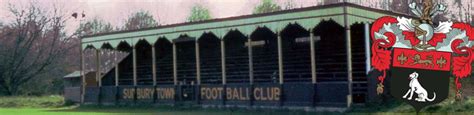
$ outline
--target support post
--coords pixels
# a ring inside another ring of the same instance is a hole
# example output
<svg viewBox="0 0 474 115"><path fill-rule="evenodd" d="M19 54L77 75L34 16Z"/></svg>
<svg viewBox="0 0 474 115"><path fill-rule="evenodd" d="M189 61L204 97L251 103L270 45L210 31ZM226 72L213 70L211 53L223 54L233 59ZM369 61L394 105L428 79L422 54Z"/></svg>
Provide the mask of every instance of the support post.
<svg viewBox="0 0 474 115"><path fill-rule="evenodd" d="M85 92L86 82L85 68L84 59L85 61L84 56L84 50L82 50L82 44L81 47L81 52L80 50L81 54L81 77L82 81L81 88L81 102L83 105L84 101Z"/></svg>
<svg viewBox="0 0 474 115"><path fill-rule="evenodd" d="M137 86L137 60L136 57L137 59L136 54L136 48L134 45L133 48L132 52L133 58L133 86Z"/></svg>
<svg viewBox="0 0 474 115"><path fill-rule="evenodd" d="M249 61L248 59L249 63L249 81L251 85L254 83L254 80L253 71L254 73L253 69L254 71L253 66L253 58L252 54L253 56L252 47L252 41L250 35L248 35L248 55Z"/></svg>
<svg viewBox="0 0 474 115"><path fill-rule="evenodd" d="M96 49L96 80L98 83L99 94L97 98L99 104L101 102L100 99L101 101L100 96L101 98L100 94L102 85L101 68L101 61L100 57L101 49L100 48Z"/></svg>
<svg viewBox="0 0 474 115"><path fill-rule="evenodd" d="M155 48L154 44L151 44L152 50L152 75L153 79L152 77L153 82L153 86L156 86L156 76L157 78L156 73L156 57Z"/></svg>
<svg viewBox="0 0 474 115"><path fill-rule="evenodd" d="M113 98L114 98L116 103L119 101L116 101L120 98L118 98L119 92L118 94L119 84L119 65L117 53L119 51L115 50L114 51L114 56L115 72L115 90L116 90L115 94Z"/></svg>
<svg viewBox="0 0 474 115"><path fill-rule="evenodd" d="M98 86L100 87L102 86L101 73L100 62L101 64L100 55L101 51L100 49L96 49L96 81L98 81Z"/></svg>
<svg viewBox="0 0 474 115"><path fill-rule="evenodd" d="M371 67L371 58L370 43L370 38L369 34L370 36L369 32L370 34L369 27L369 23L365 23L364 25L365 29L364 28L365 32L364 30L365 36L365 52L366 56L365 54L366 58L366 74L368 75L370 71Z"/></svg>
<svg viewBox="0 0 474 115"><path fill-rule="evenodd" d="M248 59L249 63L249 78L250 86L250 90L253 90L254 88L253 83L254 85L254 76L253 61L252 42L251 35L248 35L248 55L249 61ZM254 98L250 98L249 100L250 102L250 106L254 105L254 100L255 102ZM254 95L252 91L250 93L250 97L254 97L252 96Z"/></svg>
<svg viewBox="0 0 474 115"><path fill-rule="evenodd" d="M314 41L315 43L314 38L314 34L312 30L313 29L308 30L310 31L310 47L311 63L311 67L312 79L312 83L315 84L317 83L316 65L315 54L315 48L313 47L315 47L314 43L315 45Z"/></svg>
<svg viewBox="0 0 474 115"><path fill-rule="evenodd" d="M347 68L348 84L348 105L346 106L350 107L352 103L352 87L353 83L352 81L353 77L352 70L352 58L351 41L351 31L349 27L347 27L346 30L346 46L347 62Z"/></svg>
<svg viewBox="0 0 474 115"><path fill-rule="evenodd" d="M177 51L176 47L176 43L174 41L172 44L173 48L172 46L173 52L173 77L174 85L178 85L177 74L177 54L176 49Z"/></svg>
<svg viewBox="0 0 474 115"><path fill-rule="evenodd" d="M283 84L284 80L283 75L283 56L281 39L282 39L279 31L277 34L278 51L278 60L279 76L279 84Z"/></svg>
<svg viewBox="0 0 474 115"><path fill-rule="evenodd" d="M225 48L225 44L224 39L221 39L220 43L221 47L221 67L222 71L221 69L222 73L221 71L222 75L222 84L225 85L226 83L226 63Z"/></svg>
<svg viewBox="0 0 474 115"><path fill-rule="evenodd" d="M195 48L196 64L196 81L197 85L200 85L201 84L201 80L200 67L200 56L199 47L199 43L197 39L195 42Z"/></svg>
<svg viewBox="0 0 474 115"><path fill-rule="evenodd" d="M313 29L309 29L310 34L309 38L310 36L310 49L311 65L311 71L313 88L315 88L312 91L312 106L314 106L316 105L316 101L317 95L315 91L318 89L316 89L317 87L317 81L316 64L315 49L315 45L314 34Z"/></svg>
<svg viewBox="0 0 474 115"><path fill-rule="evenodd" d="M350 25L348 21L348 11L347 6L345 6L343 7L344 15L344 23L345 33L346 45L347 63L347 68L348 86L347 104L348 109L352 104L352 77L352 58L351 41L351 34Z"/></svg>
<svg viewBox="0 0 474 115"><path fill-rule="evenodd" d="M119 86L119 63L117 57L118 59L117 55L117 51L114 51L114 55L115 69L115 86Z"/></svg>

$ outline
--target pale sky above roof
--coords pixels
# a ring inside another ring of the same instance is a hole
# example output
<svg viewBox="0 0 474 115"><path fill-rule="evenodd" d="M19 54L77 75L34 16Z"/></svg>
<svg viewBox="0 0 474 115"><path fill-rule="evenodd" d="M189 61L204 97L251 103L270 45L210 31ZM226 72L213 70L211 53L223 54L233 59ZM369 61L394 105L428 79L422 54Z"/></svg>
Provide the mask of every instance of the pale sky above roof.
<svg viewBox="0 0 474 115"><path fill-rule="evenodd" d="M262 0L0 0L0 22L7 23L12 22L13 18L8 10L8 5L12 4L16 6L26 6L32 1L42 8L46 9L51 8L56 5L63 9L64 14L68 16L74 12L85 13L87 17L81 21L89 20L97 17L110 23L114 26L122 26L129 14L142 10L150 12L159 23L159 24L164 25L184 22L189 14L191 7L195 4L200 4L210 9L212 18L220 18L250 14L251 14L254 7L259 4ZM324 0L274 0L278 5L283 6L290 1L293 3L296 8L303 7L314 6L322 3L319 2ZM347 1L360 4L364 6L368 6L376 8L382 8L383 0L347 0ZM456 15L457 18L462 17L466 14L472 14L471 12L467 13L456 10L452 6L459 7L453 2L443 3L448 6L448 12ZM69 20L66 25L66 30L71 32L76 29L80 22L79 20ZM473 7L471 0L462 0L463 8ZM470 9L466 11L473 11L474 7ZM336 1L343 1L341 0L333 0ZM441 0L434 0L439 2ZM393 1L391 0L384 0L387 1Z"/></svg>
<svg viewBox="0 0 474 115"><path fill-rule="evenodd" d="M87 17L83 20L88 20L97 17L109 22L114 26L121 26L131 13L142 10L150 12L159 23L163 25L184 22L189 14L191 7L195 4L200 4L210 9L212 18L221 18L241 15L250 14L255 6L261 2L261 0L38 0L34 3L43 8L50 8L54 5L60 6L67 14L71 14L74 12L85 13ZM0 0L0 21L5 23L10 22L13 18L8 10L9 3L19 6L24 6L30 3L32 0ZM317 4L316 0L273 0L278 4L283 5L289 1L293 1L296 7L305 7L312 6ZM73 31L81 21L72 20L67 23L67 31Z"/></svg>

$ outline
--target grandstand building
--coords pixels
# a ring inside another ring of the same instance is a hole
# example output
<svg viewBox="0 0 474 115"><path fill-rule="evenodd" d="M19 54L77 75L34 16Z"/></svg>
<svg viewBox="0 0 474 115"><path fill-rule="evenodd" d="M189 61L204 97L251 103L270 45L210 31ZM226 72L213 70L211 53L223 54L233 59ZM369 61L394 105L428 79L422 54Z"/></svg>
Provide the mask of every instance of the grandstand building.
<svg viewBox="0 0 474 115"><path fill-rule="evenodd" d="M82 103L107 104L172 104L184 103L200 105L231 106L259 106L292 107L296 106L307 107L349 107L355 104L364 104L375 95L375 80L369 80L368 74L370 70L370 42L369 31L371 22L382 16L406 16L398 13L369 8L349 3L340 3L328 5L311 7L261 14L232 17L195 22L166 25L138 30L122 31L86 36L81 37L82 50L94 49L98 52L103 49L111 49L130 53L112 69L104 74L96 73L97 85L82 85ZM97 63L102 62L97 54Z"/></svg>

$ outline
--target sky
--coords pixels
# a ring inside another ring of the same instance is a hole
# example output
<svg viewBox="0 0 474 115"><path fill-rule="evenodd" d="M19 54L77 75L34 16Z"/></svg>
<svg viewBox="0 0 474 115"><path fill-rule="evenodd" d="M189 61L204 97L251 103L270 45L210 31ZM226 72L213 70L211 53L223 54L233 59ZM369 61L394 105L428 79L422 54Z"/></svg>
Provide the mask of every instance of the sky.
<svg viewBox="0 0 474 115"><path fill-rule="evenodd" d="M110 23L114 26L121 26L131 13L143 10L150 12L159 23L159 24L164 25L185 22L186 18L189 14L191 7L195 4L200 4L210 9L212 18L222 18L248 14L251 14L254 7L262 1L260 0L36 0L35 4L37 4L43 8L50 8L54 6L58 6L63 9L66 14L71 14L74 12L85 13L87 18L79 20L71 20L67 22L66 31L74 31L81 21L88 20L95 18L100 18ZM9 3L18 7L24 7L32 1L30 0L0 0L0 22L10 22L13 18L8 10ZM309 7L318 3L314 0L273 0L278 4L283 5L289 1L294 1L296 7Z"/></svg>
<svg viewBox="0 0 474 115"><path fill-rule="evenodd" d="M51 8L55 6L60 7L69 17L73 12L86 13L86 19L81 19L69 20L66 25L66 31L74 31L78 26L81 21L90 20L96 18L102 19L110 23L114 26L121 26L131 13L142 10L150 12L159 23L159 24L164 25L185 22L186 18L189 14L191 7L196 4L200 4L210 9L212 18L222 18L243 15L251 14L254 7L259 4L262 0L0 0L0 22L6 23L11 22L13 18L8 10L9 3L19 7L25 7L32 1L36 1L35 4L45 9ZM278 4L282 6L291 1L296 8L314 6L320 4L322 0L274 0ZM348 0L349 2L358 3L364 6L383 9L384 8L381 4L386 1L393 1L391 0ZM444 4L448 5L448 11L456 16L466 15L449 6L457 6L453 1ZM472 0L461 0L463 8L471 7L470 11L474 11ZM343 0L334 0L338 2ZM439 2L442 0L433 0Z"/></svg>

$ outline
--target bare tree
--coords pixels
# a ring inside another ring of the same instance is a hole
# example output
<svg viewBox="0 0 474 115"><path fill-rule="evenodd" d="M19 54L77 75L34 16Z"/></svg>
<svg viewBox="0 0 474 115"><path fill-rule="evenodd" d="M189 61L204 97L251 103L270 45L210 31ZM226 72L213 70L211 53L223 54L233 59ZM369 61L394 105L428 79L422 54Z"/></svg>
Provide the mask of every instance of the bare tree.
<svg viewBox="0 0 474 115"><path fill-rule="evenodd" d="M409 0L394 0L390 5L390 9L394 10L394 11L406 14L410 14L408 4L409 4Z"/></svg>
<svg viewBox="0 0 474 115"><path fill-rule="evenodd" d="M105 22L105 21L101 19L96 17L91 20L88 21L84 23L81 23L75 33L80 36L89 35L100 33L105 33L114 31L113 27L109 22Z"/></svg>
<svg viewBox="0 0 474 115"><path fill-rule="evenodd" d="M132 30L144 28L153 27L158 25L158 22L154 19L152 14L151 14L147 11L137 11L139 12L132 13L128 18L125 23L124 27L121 29L126 30Z"/></svg>
<svg viewBox="0 0 474 115"><path fill-rule="evenodd" d="M340 0L323 0L322 3L324 5L333 4L341 2Z"/></svg>
<svg viewBox="0 0 474 115"><path fill-rule="evenodd" d="M31 3L26 9L19 8L12 4L10 4L8 8L14 19L13 23L3 26L0 39L0 88L6 95L15 95L19 94L20 88L38 76L53 72L59 63L63 58L64 54L70 49L75 46L70 44L72 37L66 35L64 31L65 23L67 20L66 15L61 14L61 10L58 8L54 8L51 10L44 10L36 6L35 3Z"/></svg>
<svg viewBox="0 0 474 115"><path fill-rule="evenodd" d="M285 10L288 10L296 8L296 5L293 0L287 0L289 1L285 2L284 7Z"/></svg>

